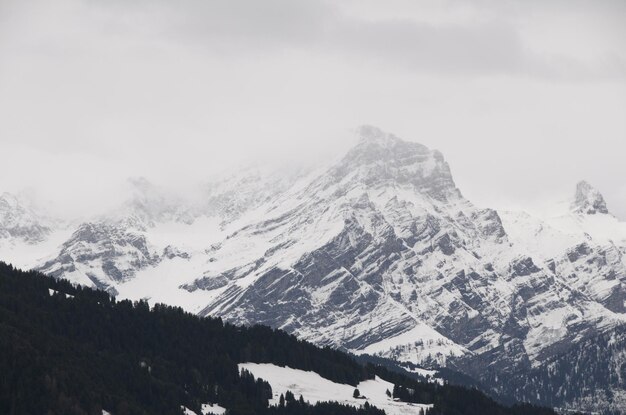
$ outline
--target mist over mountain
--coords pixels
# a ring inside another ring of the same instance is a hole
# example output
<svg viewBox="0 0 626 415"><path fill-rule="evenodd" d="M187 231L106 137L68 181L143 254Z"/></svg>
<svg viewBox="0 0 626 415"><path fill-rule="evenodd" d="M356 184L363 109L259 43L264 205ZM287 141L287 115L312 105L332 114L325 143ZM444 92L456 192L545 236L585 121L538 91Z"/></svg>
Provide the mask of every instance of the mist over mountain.
<svg viewBox="0 0 626 415"><path fill-rule="evenodd" d="M467 197L479 206L506 208L540 202L555 195L571 197L572 181L587 180L601 191L615 215L626 220L623 156L625 96L624 6L619 1L571 2L556 1L538 6L515 1L504 4L472 0L466 2L348 1L338 4L315 0L296 5L284 0L274 0L262 10L251 0L231 2L188 0L176 5L163 1L96 2L89 0L62 0L60 7L41 0L26 2L7 0L0 5L0 130L2 154L11 154L0 165L0 190L17 193L28 187L54 203L60 213L72 212L72 217L112 208L121 202L120 185L129 177L145 176L154 183L175 189L189 186L236 165L259 161L264 164L317 162L342 154L352 146L352 128L368 122L443 152L454 169L455 179ZM24 170L26 162L40 167Z"/></svg>

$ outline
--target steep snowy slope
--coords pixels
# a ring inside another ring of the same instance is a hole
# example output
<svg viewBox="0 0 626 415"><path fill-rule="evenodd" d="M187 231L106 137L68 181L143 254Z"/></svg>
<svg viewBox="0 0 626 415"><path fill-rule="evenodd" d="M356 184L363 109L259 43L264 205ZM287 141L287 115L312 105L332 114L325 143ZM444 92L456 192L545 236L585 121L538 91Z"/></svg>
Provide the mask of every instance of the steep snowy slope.
<svg viewBox="0 0 626 415"><path fill-rule="evenodd" d="M305 173L301 172L292 177L284 177L272 172L262 172L257 169L249 169L232 175L219 182L214 181L198 189L198 195L184 199L174 196L143 178L129 179L130 197L118 209L78 225L77 229L64 241L49 248L46 261L39 262L37 269L54 276L62 276L77 283L99 287L119 294L119 285L142 275L141 271L148 270L152 274L143 286L144 292L138 293L133 288L121 290L134 298L151 298L156 295L155 300L172 303L172 299L167 296L162 297L150 290L154 287L160 292L175 292L187 277L192 280L203 273L204 263L212 260L211 251L234 229L246 220L245 215L257 206L289 186ZM174 272L179 281L171 287L167 280L173 270L171 262L180 263L176 258L182 258L192 265L193 271L188 267ZM183 299L180 304L186 306L188 302Z"/></svg>
<svg viewBox="0 0 626 415"><path fill-rule="evenodd" d="M552 258L561 254L567 249L584 242L590 242L594 244L615 244L621 246L626 246L626 222L622 222L610 213L601 194L584 180L577 184L575 194L570 203L564 202L559 203L544 211L536 212L532 215L525 212L505 211L498 212L501 217L507 233L512 242L537 256Z"/></svg>
<svg viewBox="0 0 626 415"><path fill-rule="evenodd" d="M553 273L562 277L567 284L613 311L625 313L626 286L623 281L626 274L626 223L620 221L608 211L606 204L601 194L586 182L582 181L576 187L576 192L571 204L558 207L549 214L534 216L521 212L500 212L507 233L516 246L521 247L536 258L542 258Z"/></svg>
<svg viewBox="0 0 626 415"><path fill-rule="evenodd" d="M3 193L0 197L0 251L5 258L11 258L14 264L27 268L35 267L41 263L42 259L54 252L55 248L68 238L71 232L67 225L60 220L45 213L41 207L35 206L28 199L7 193Z"/></svg>

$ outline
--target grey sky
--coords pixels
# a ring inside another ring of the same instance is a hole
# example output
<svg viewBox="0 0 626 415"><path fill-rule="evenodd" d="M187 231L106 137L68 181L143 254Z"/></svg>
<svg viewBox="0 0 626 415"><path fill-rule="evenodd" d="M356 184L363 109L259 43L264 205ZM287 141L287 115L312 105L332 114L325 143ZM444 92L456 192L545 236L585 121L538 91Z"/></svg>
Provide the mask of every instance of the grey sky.
<svg viewBox="0 0 626 415"><path fill-rule="evenodd" d="M522 206L573 191L576 182L584 178L603 191L612 212L626 219L626 1L459 1L393 1L195 0L123 0L0 1L0 190L16 191L28 186L79 210L90 204L106 203L124 177L142 175L174 185L211 176L214 171L245 160L308 162L348 148L356 125L367 123L442 151L450 163L457 183L467 197L480 205Z"/></svg>

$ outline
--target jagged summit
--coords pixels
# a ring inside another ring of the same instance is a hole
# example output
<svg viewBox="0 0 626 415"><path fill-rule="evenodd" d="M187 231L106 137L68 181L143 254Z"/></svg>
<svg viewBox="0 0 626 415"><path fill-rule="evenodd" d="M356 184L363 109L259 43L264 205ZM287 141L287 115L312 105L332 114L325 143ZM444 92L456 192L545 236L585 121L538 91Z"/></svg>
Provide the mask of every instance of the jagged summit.
<svg viewBox="0 0 626 415"><path fill-rule="evenodd" d="M448 164L441 153L416 142L406 141L390 133L385 132L374 126L365 125L358 128L359 141L356 146L352 148L335 168L332 174L334 180L344 177L355 177L370 188L382 185L403 186L410 186L419 193L425 194L437 200L446 201L460 197L460 192L456 187Z"/></svg>
<svg viewBox="0 0 626 415"><path fill-rule="evenodd" d="M575 199L572 203L571 208L574 212L581 214L609 214L605 201L601 193L587 182L583 180L578 183L576 187Z"/></svg>
<svg viewBox="0 0 626 415"><path fill-rule="evenodd" d="M385 147L389 147L402 141L404 141L392 134L384 132L379 128L375 126L369 125L363 125L357 128L357 136L359 139L359 144L365 144L372 145L372 144Z"/></svg>
<svg viewBox="0 0 626 415"><path fill-rule="evenodd" d="M369 125L363 125L357 128L357 133L358 141L357 148L365 146L369 147L374 146L379 148L390 149L399 146L409 146L424 153L432 151L427 147L418 143L410 141L407 141L391 133L386 132L375 126Z"/></svg>

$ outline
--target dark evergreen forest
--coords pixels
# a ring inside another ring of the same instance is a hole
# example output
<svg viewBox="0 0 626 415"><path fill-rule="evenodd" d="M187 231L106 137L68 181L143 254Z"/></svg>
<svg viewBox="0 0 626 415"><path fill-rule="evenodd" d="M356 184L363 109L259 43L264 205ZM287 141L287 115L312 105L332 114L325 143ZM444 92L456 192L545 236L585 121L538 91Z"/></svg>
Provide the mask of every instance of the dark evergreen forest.
<svg viewBox="0 0 626 415"><path fill-rule="evenodd" d="M246 372L239 372L237 363L246 362L268 363L316 372L332 381L354 385L377 375L395 384L394 396L408 402L433 403L432 415L514 415L555 414L551 410L527 405L508 407L500 405L477 390L448 385L443 386L422 382L373 364L360 364L347 354L328 348L320 348L280 331L261 326L240 327L224 323L220 318L201 318L174 307L159 305L150 308L146 302L118 301L105 292L72 285L64 280L57 280L33 271L23 272L0 261L0 414L102 414L103 408L115 415L138 414L181 414L181 404L199 413L202 403L216 403L228 409L228 414L378 415L385 413L369 405L360 409L333 403L306 404L306 398L285 397L285 403L277 407L267 407L272 393L270 385Z"/></svg>

